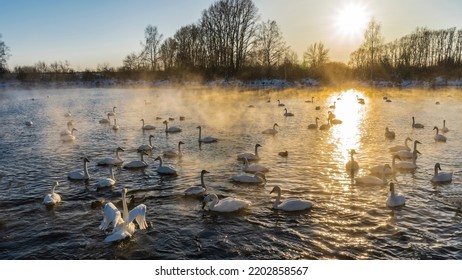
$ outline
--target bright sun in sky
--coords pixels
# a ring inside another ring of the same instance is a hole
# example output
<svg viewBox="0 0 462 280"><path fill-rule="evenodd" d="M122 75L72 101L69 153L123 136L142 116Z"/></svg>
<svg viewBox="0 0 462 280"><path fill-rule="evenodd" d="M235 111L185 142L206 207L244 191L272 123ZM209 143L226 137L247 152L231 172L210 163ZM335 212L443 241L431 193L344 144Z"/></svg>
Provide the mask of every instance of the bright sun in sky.
<svg viewBox="0 0 462 280"><path fill-rule="evenodd" d="M370 20L370 16L369 12L365 6L358 3L350 3L341 7L337 12L334 18L336 30L337 30L339 34L349 37L358 37L362 36L367 25Z"/></svg>

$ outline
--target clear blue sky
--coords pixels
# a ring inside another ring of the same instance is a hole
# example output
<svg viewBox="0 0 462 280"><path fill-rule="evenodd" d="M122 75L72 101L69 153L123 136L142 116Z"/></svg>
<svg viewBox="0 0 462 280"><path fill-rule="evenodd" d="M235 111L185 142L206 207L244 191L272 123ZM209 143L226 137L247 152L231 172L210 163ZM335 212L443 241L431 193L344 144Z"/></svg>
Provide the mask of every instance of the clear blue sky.
<svg viewBox="0 0 462 280"><path fill-rule="evenodd" d="M203 10L208 8L216 0L52 0L0 0L0 32L2 39L10 48L11 56L8 62L10 68L20 65L32 65L39 61L51 62L68 60L73 68L83 70L87 67L95 69L98 64L107 63L116 67L121 66L123 58L131 52L140 50L140 44L144 36L144 28L150 24L156 26L165 38L171 36L181 27L198 21ZM341 14L351 3L361 8L364 14L369 18L373 16L382 26L382 32L387 42L412 32L415 28L424 26L434 29L454 27L462 28L462 2L458 0L390 0L386 1L378 0L254 0L262 20L275 20L282 31L286 41L301 59L304 51L310 44L322 41L330 51L331 60L347 62L349 53L358 47L362 39L362 33L350 34L338 30L336 23Z"/></svg>

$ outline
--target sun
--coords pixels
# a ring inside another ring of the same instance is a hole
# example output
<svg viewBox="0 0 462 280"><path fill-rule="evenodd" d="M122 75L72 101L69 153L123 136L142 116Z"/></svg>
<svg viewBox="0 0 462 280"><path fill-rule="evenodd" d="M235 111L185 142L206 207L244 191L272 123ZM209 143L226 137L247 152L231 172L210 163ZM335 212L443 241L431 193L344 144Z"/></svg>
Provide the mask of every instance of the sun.
<svg viewBox="0 0 462 280"><path fill-rule="evenodd" d="M348 3L339 9L334 17L335 25L336 30L341 34L348 37L357 37L362 35L370 19L370 15L368 10L366 6L358 3Z"/></svg>

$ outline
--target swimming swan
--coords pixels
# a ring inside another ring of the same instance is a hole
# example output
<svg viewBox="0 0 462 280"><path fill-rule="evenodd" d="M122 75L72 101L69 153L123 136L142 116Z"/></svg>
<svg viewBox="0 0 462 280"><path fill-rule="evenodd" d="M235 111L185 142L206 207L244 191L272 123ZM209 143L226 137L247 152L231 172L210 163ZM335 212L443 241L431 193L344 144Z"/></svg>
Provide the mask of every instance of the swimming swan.
<svg viewBox="0 0 462 280"><path fill-rule="evenodd" d="M240 160L244 160L245 157L248 161L253 161L261 159L260 158L258 154L258 147L262 147L261 145L257 143L255 146L255 153L253 154L248 152L239 154L237 155L237 159Z"/></svg>
<svg viewBox="0 0 462 280"><path fill-rule="evenodd" d="M178 152L174 151L175 150L170 150L164 151L163 156L168 158L181 157L182 157L181 145L185 143L181 141L179 141L178 144Z"/></svg>
<svg viewBox="0 0 462 280"><path fill-rule="evenodd" d="M412 171L416 169L417 167L416 161L417 157L418 156L416 155L421 153L417 150L414 150L413 153L412 162L406 161L402 161L398 163L395 164L395 168L404 171Z"/></svg>
<svg viewBox="0 0 462 280"><path fill-rule="evenodd" d="M206 208L204 207L208 205L208 209L211 211L220 212L234 212L242 209L247 208L251 205L251 202L247 200L228 197L224 199L220 200L218 198L216 194L208 194L204 199L202 208Z"/></svg>
<svg viewBox="0 0 462 280"><path fill-rule="evenodd" d="M434 175L431 180L431 182L436 183L441 183L448 182L452 181L453 172L449 173L443 172L438 172L438 170L441 170L440 163L436 163L434 169Z"/></svg>
<svg viewBox="0 0 462 280"><path fill-rule="evenodd" d="M83 159L83 170L76 170L68 173L68 178L71 180L88 180L90 177L88 171L88 162L90 162L85 156Z"/></svg>
<svg viewBox="0 0 462 280"><path fill-rule="evenodd" d="M193 195L198 196L196 195L201 195L205 194L207 189L205 184L204 181L204 175L209 172L205 170L203 170L202 169L200 179L201 177L201 185L199 186L194 186L187 189L184 192L185 195Z"/></svg>
<svg viewBox="0 0 462 280"><path fill-rule="evenodd" d="M402 160L401 159L398 155L394 155L392 158L392 164L391 168L389 164L379 165L374 166L370 168L369 169L372 175L373 174L380 175L382 176L384 172L385 175L389 175L393 174L396 170L396 159Z"/></svg>
<svg viewBox="0 0 462 280"><path fill-rule="evenodd" d="M269 134L273 135L278 133L278 131L274 128L279 125L276 123L274 123L273 128L265 129L267 130L262 131L262 134Z"/></svg>
<svg viewBox="0 0 462 280"><path fill-rule="evenodd" d="M114 117L114 126L113 124L112 129L116 131L120 129L120 127L117 123L117 121Z"/></svg>
<svg viewBox="0 0 462 280"><path fill-rule="evenodd" d="M135 207L129 212L126 200L127 189L125 187L122 191L122 199L123 215L121 215L120 211L115 207L113 203L109 202L105 204L103 211L104 216L102 222L98 228L102 230L106 230L112 222L114 226L111 234L104 239L104 242L112 242L122 240L130 237L134 234L136 229L133 221L136 221L140 229L147 229L146 214L146 205L142 204Z"/></svg>
<svg viewBox="0 0 462 280"><path fill-rule="evenodd" d="M141 151L143 152L140 152L140 160L134 160L124 165L123 168L128 169L135 169L144 168L148 166L148 165L144 160L144 155L148 155L149 154L145 151Z"/></svg>
<svg viewBox="0 0 462 280"><path fill-rule="evenodd" d="M109 178L99 179L96 184L96 188L98 189L103 188L109 188L115 185L116 183L115 176L114 178L113 166L110 166L109 169L110 173L110 177Z"/></svg>
<svg viewBox="0 0 462 280"><path fill-rule="evenodd" d="M177 172L173 167L169 166L164 166L163 163L162 159L159 155L158 157L156 157L154 161L159 160L160 164L158 168L156 170L159 174L164 175L177 175Z"/></svg>
<svg viewBox="0 0 462 280"><path fill-rule="evenodd" d="M445 123L446 125L446 120L443 120L443 128L440 130L444 133L445 133L449 131L450 130L446 127Z"/></svg>
<svg viewBox="0 0 462 280"><path fill-rule="evenodd" d="M405 205L405 198L403 195L397 194L395 192L394 187L394 183L391 182L390 185L390 191L388 196L386 200L386 205L391 208Z"/></svg>
<svg viewBox="0 0 462 280"><path fill-rule="evenodd" d="M100 124L109 124L110 122L110 115L108 112L107 117L108 118L104 118L99 121Z"/></svg>
<svg viewBox="0 0 462 280"><path fill-rule="evenodd" d="M386 127L385 130L385 137L389 139L395 139L395 133L394 131L390 131L388 127Z"/></svg>
<svg viewBox="0 0 462 280"><path fill-rule="evenodd" d="M353 173L359 170L359 166L358 162L355 161L353 157L354 154L357 154L353 148L350 152L351 158L347 163L345 167L346 167L346 171L349 173Z"/></svg>
<svg viewBox="0 0 462 280"><path fill-rule="evenodd" d="M241 183L250 184L259 184L266 183L266 179L265 175L261 172L256 172L253 177L247 174L236 175L232 177L232 181Z"/></svg>
<svg viewBox="0 0 462 280"><path fill-rule="evenodd" d="M407 137L404 142L404 146L402 145L397 145L389 148L389 152L397 152L402 150L406 150L410 151L411 150L409 146L408 145L408 141L412 141L412 139L408 137Z"/></svg>
<svg viewBox="0 0 462 280"><path fill-rule="evenodd" d="M270 171L269 170L269 169L262 165L258 164L252 164L250 165L247 159L248 158L244 158L244 166L243 171L247 173L251 173L262 172L262 173Z"/></svg>
<svg viewBox="0 0 462 280"><path fill-rule="evenodd" d="M275 186L270 193L277 192L277 197L273 205L273 209L281 210L286 211L301 211L311 209L314 204L314 203L308 200L296 199L288 199L281 203L280 204L281 194L281 189L279 186Z"/></svg>
<svg viewBox="0 0 462 280"><path fill-rule="evenodd" d="M439 130L437 126L436 126L432 129L437 131L436 132L436 133L434 137L435 141L441 142L445 142L447 141L447 137L443 136L445 135L439 134Z"/></svg>
<svg viewBox="0 0 462 280"><path fill-rule="evenodd" d="M278 102L278 106L282 107L286 105L282 103L281 103L279 99L276 101Z"/></svg>
<svg viewBox="0 0 462 280"><path fill-rule="evenodd" d="M322 124L319 128L319 130L329 130L331 126L329 117L327 120L327 124Z"/></svg>
<svg viewBox="0 0 462 280"><path fill-rule="evenodd" d="M51 206L56 204L60 202L61 201L61 197L59 194L55 193L55 189L59 186L59 182L57 180L55 184L51 189L51 191L48 195L47 193L44 198L42 203L48 206Z"/></svg>
<svg viewBox="0 0 462 280"><path fill-rule="evenodd" d="M123 162L119 155L119 152L124 152L123 148L117 147L116 152L116 157L114 158L105 158L97 162L97 165L101 166L110 165L121 165Z"/></svg>
<svg viewBox="0 0 462 280"><path fill-rule="evenodd" d="M74 131L78 131L77 129L73 128L72 129L70 134L68 134L62 135L61 138L63 142L67 142L74 141L76 138L74 134L73 133Z"/></svg>
<svg viewBox="0 0 462 280"><path fill-rule="evenodd" d="M409 150L403 150L395 152L394 151L393 155L397 155L402 159L408 159L413 157L413 152L412 152ZM416 150L417 146L417 144L423 144L420 141L416 140L414 142L413 150Z"/></svg>
<svg viewBox="0 0 462 280"><path fill-rule="evenodd" d="M143 119L139 120L142 122L142 130L154 130L155 128L155 126L147 124L146 126L145 124L145 120Z"/></svg>
<svg viewBox="0 0 462 280"><path fill-rule="evenodd" d="M294 116L294 114L290 112L288 112L287 108L284 108L285 111L284 116L288 117L289 116Z"/></svg>
<svg viewBox="0 0 462 280"><path fill-rule="evenodd" d="M197 126L197 129L199 129L199 135L198 142L201 143L213 143L218 141L218 139L214 137L209 136L202 138L201 137L201 126Z"/></svg>
<svg viewBox="0 0 462 280"><path fill-rule="evenodd" d="M423 127L425 126L420 123L415 123L415 119L413 115L412 120L412 127L415 128L425 128Z"/></svg>
<svg viewBox="0 0 462 280"><path fill-rule="evenodd" d="M371 175L367 175L362 177L355 178L356 182L356 184L361 185L378 185L380 186L387 185L387 179L385 178L385 174L382 170L382 174L381 178ZM382 168L385 169L385 168L386 167Z"/></svg>
<svg viewBox="0 0 462 280"><path fill-rule="evenodd" d="M70 135L72 134L73 122L71 121L70 120L67 124L67 129L65 129L60 132L60 136Z"/></svg>
<svg viewBox="0 0 462 280"><path fill-rule="evenodd" d="M318 127L318 122L319 118L317 116L315 119L315 124L312 124L308 125L308 129L317 129Z"/></svg>
<svg viewBox="0 0 462 280"><path fill-rule="evenodd" d="M164 123L166 127L165 132L168 133L177 133L182 131L183 130L177 127L170 127L169 129L168 125L168 121L166 120L162 123Z"/></svg>
<svg viewBox="0 0 462 280"><path fill-rule="evenodd" d="M152 140L151 139L155 137L153 135L149 135L149 141L148 139L149 144L144 144L140 145L137 149L137 152L143 152L143 151L147 153L148 154L152 154L152 149L153 151L154 147L152 144Z"/></svg>
<svg viewBox="0 0 462 280"><path fill-rule="evenodd" d="M108 114L110 116L115 116L116 114L115 109L118 108L114 106L111 113L110 111Z"/></svg>

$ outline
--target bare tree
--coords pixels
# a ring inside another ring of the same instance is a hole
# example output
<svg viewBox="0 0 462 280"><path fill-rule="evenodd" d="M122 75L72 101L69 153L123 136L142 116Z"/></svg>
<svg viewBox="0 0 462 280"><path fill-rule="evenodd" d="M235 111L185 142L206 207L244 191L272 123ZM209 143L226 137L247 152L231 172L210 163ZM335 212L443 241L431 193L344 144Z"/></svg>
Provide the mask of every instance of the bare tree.
<svg viewBox="0 0 462 280"><path fill-rule="evenodd" d="M175 66L178 48L178 44L175 39L171 38L167 38L163 43L160 48L160 57L162 61L164 71L165 70L170 70Z"/></svg>
<svg viewBox="0 0 462 280"><path fill-rule="evenodd" d="M281 32L275 20L268 20L268 21L260 23L257 27L256 37L254 49L255 50L257 62L262 65L268 69L275 66L278 66L283 63L284 56L286 52L287 48Z"/></svg>
<svg viewBox="0 0 462 280"><path fill-rule="evenodd" d="M305 51L303 56L304 60L304 64L308 65L311 68L317 68L321 66L329 61L329 49L326 49L323 43L319 42L320 43L315 43L309 46L306 51Z"/></svg>
<svg viewBox="0 0 462 280"><path fill-rule="evenodd" d="M10 50L8 46L1 40L0 41L0 73L8 71L7 70L7 60L9 59L10 55ZM2 36L0 33L0 40Z"/></svg>
<svg viewBox="0 0 462 280"><path fill-rule="evenodd" d="M364 41L362 46L367 52L369 62L370 74L370 80L373 81L373 72L374 66L378 60L379 54L383 44L384 39L381 34L381 25L373 17L368 24L368 26L364 34Z"/></svg>
<svg viewBox="0 0 462 280"><path fill-rule="evenodd" d="M150 67L150 70L154 71L157 70L159 59L159 50L163 35L159 33L156 26L148 25L145 29L145 41L143 45L143 58Z"/></svg>

